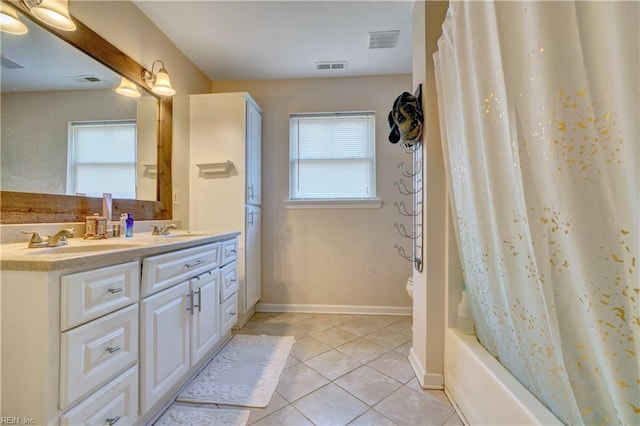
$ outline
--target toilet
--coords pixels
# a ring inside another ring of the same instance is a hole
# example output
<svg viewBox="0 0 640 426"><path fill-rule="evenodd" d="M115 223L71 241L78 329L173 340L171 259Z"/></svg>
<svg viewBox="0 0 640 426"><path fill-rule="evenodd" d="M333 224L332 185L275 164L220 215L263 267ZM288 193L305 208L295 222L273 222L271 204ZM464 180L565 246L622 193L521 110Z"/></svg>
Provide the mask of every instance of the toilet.
<svg viewBox="0 0 640 426"><path fill-rule="evenodd" d="M410 276L407 280L406 286L406 290L410 298L413 299L413 278L411 277Z"/></svg>

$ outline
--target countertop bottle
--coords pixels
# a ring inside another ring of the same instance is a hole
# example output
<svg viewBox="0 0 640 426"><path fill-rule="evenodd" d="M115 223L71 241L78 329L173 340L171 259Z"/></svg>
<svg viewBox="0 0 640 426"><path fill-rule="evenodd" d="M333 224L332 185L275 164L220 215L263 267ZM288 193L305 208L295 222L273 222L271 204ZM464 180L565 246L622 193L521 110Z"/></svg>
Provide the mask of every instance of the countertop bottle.
<svg viewBox="0 0 640 426"><path fill-rule="evenodd" d="M128 237L133 237L134 218L133 217L132 213L128 213L127 215L126 224L126 229L125 236Z"/></svg>
<svg viewBox="0 0 640 426"><path fill-rule="evenodd" d="M466 289L462 293L461 301L458 305L457 327L459 331L465 334L474 334L474 325L470 303Z"/></svg>
<svg viewBox="0 0 640 426"><path fill-rule="evenodd" d="M127 213L122 213L120 216L119 222L120 224L120 237L125 237L126 233L126 225L127 217L128 217Z"/></svg>

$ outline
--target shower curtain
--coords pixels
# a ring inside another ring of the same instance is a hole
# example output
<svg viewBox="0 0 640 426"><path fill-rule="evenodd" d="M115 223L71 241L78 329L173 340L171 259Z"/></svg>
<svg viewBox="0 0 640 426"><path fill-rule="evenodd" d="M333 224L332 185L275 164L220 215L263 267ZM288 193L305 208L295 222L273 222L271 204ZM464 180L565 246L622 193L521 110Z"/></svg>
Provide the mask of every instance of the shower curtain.
<svg viewBox="0 0 640 426"><path fill-rule="evenodd" d="M569 424L640 424L640 207L639 203L640 109L640 2L456 2L452 0L435 57L439 110L451 202L467 289L470 294L478 339L502 364L562 421Z"/></svg>

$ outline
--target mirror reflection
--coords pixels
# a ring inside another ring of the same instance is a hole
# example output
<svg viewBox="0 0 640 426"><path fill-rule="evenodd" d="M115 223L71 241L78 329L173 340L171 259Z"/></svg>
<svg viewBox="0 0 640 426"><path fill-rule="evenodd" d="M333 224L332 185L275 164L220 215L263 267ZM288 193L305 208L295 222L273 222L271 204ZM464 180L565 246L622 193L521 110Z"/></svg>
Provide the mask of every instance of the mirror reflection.
<svg viewBox="0 0 640 426"><path fill-rule="evenodd" d="M143 90L139 90L142 96L135 98L119 95L115 90L121 83L121 77L109 69L50 33L25 17L20 17L29 29L23 36L0 33L1 59L1 163L0 190L11 191L101 197L103 192L111 192L114 198L149 200L156 200L157 112L157 99Z"/></svg>

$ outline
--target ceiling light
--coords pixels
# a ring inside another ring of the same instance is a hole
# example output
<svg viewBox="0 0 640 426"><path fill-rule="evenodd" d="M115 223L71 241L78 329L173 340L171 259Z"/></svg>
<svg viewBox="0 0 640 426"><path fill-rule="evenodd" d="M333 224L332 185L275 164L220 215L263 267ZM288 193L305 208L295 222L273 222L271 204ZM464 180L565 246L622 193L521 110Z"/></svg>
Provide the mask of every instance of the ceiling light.
<svg viewBox="0 0 640 426"><path fill-rule="evenodd" d="M34 16L43 22L55 28L65 31L74 31L77 27L69 15L68 4L68 0L24 0L24 2L30 10Z"/></svg>
<svg viewBox="0 0 640 426"><path fill-rule="evenodd" d="M400 30L394 30L392 31L385 31L369 32L369 49L388 48L392 48L396 47L399 38Z"/></svg>
<svg viewBox="0 0 640 426"><path fill-rule="evenodd" d="M146 85L150 88L152 92L161 96L173 96L176 92L171 84L169 75L167 71L164 67L164 62L157 60L153 63L151 71L143 70L142 77ZM157 63L161 64L159 69L155 75L153 71Z"/></svg>
<svg viewBox="0 0 640 426"><path fill-rule="evenodd" d="M140 97L141 95L136 85L132 82L126 78L122 77L119 87L115 89L117 93L129 97Z"/></svg>
<svg viewBox="0 0 640 426"><path fill-rule="evenodd" d="M19 35L27 33L28 29L26 25L22 22L18 16L17 11L3 1L0 4L0 32L6 32L4 33Z"/></svg>

